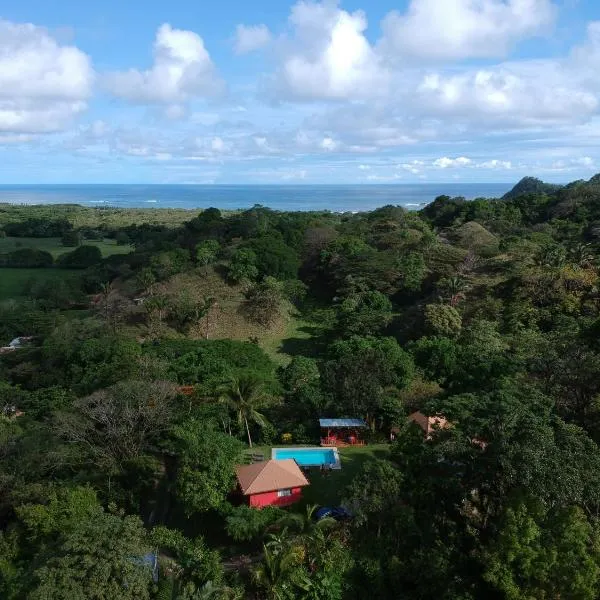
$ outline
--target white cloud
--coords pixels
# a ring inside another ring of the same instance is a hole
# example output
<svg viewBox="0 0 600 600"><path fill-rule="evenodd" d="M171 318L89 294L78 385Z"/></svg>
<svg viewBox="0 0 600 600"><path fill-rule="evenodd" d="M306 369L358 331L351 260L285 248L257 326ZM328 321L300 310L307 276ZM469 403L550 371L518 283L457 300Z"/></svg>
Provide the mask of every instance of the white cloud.
<svg viewBox="0 0 600 600"><path fill-rule="evenodd" d="M364 11L349 12L339 9L336 2L317 3L306 1L301 1L293 6L289 22L294 35L281 44L280 54L284 57L275 78L275 92L279 95L292 100L342 99L383 95L388 86L388 74L381 66L378 56L363 33L367 27L367 20Z"/></svg>
<svg viewBox="0 0 600 600"><path fill-rule="evenodd" d="M358 167L359 170L363 171L367 171L371 169L372 168L368 165L360 164Z"/></svg>
<svg viewBox="0 0 600 600"><path fill-rule="evenodd" d="M106 87L115 95L135 103L157 103L178 104L199 96L212 96L222 91L223 83L218 77L213 63L201 37L192 31L174 29L168 24L164 24L158 29L154 45L154 63L151 69L142 72L136 69L108 74L105 78Z"/></svg>
<svg viewBox="0 0 600 600"><path fill-rule="evenodd" d="M505 169L507 170L512 168L512 164L511 161L507 161L496 159L493 159L479 163L476 165L478 168L489 169Z"/></svg>
<svg viewBox="0 0 600 600"><path fill-rule="evenodd" d="M470 165L472 161L466 157L462 156L454 159L446 157L439 158L434 161L433 164L436 167L444 169L449 168L464 167Z"/></svg>
<svg viewBox="0 0 600 600"><path fill-rule="evenodd" d="M0 19L0 132L17 133L38 133L58 131L66 127L72 119L87 108L87 101L91 94L94 74L89 57L75 46L62 46L44 29L29 23L19 24Z"/></svg>
<svg viewBox="0 0 600 600"><path fill-rule="evenodd" d="M599 103L595 94L581 85L576 69L569 69L559 62L545 60L508 63L493 67L449 75L434 73L424 76L417 90L417 107L422 113L439 116L458 116L473 122L483 118L499 120L506 126L511 121L519 125L547 122L572 122L588 118L598 109Z"/></svg>
<svg viewBox="0 0 600 600"><path fill-rule="evenodd" d="M569 171L585 169L586 170L592 170L596 169L595 161L591 157L586 156L582 157L567 159L563 159L555 161L550 165L549 170L562 171Z"/></svg>
<svg viewBox="0 0 600 600"><path fill-rule="evenodd" d="M28 143L36 139L36 136L28 134L0 134L0 145L19 144Z"/></svg>
<svg viewBox="0 0 600 600"><path fill-rule="evenodd" d="M239 24L236 28L234 43L234 50L237 55L246 54L257 50L264 47L270 43L271 39L271 35L267 26L263 24L250 26Z"/></svg>
<svg viewBox="0 0 600 600"><path fill-rule="evenodd" d="M411 0L407 13L402 15L395 10L386 16L382 24L383 34L380 44L382 52L392 58L414 57L444 61L476 57L485 58L506 56L515 44L520 40L547 32L554 22L556 8L550 0Z"/></svg>
<svg viewBox="0 0 600 600"><path fill-rule="evenodd" d="M407 163L402 163L398 165L398 168L402 169L416 175L420 173L424 164L424 162L420 160L414 160Z"/></svg>
<svg viewBox="0 0 600 600"><path fill-rule="evenodd" d="M320 145L322 149L329 151L331 151L335 150L338 146L337 142L330 137L325 137L322 141Z"/></svg>
<svg viewBox="0 0 600 600"><path fill-rule="evenodd" d="M591 157L585 156L574 160L576 165L577 164L584 167L590 168L594 168L595 166L595 162Z"/></svg>
<svg viewBox="0 0 600 600"><path fill-rule="evenodd" d="M187 111L186 107L179 104L172 104L165 109L164 113L167 118L171 120L178 120L182 119L187 115Z"/></svg>
<svg viewBox="0 0 600 600"><path fill-rule="evenodd" d="M216 152L224 152L227 148L226 144L225 143L221 137L214 137L211 142L211 149Z"/></svg>

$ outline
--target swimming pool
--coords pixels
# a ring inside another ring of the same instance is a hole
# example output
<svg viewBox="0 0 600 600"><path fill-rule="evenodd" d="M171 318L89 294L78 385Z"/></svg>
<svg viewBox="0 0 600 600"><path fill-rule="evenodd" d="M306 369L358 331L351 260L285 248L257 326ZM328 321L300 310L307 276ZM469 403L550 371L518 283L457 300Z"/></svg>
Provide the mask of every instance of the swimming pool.
<svg viewBox="0 0 600 600"><path fill-rule="evenodd" d="M305 447L294 447L292 448L273 448L271 458L275 460L290 459L294 459L301 466L307 467L312 466L321 466L328 465L330 468L337 469L341 468L339 456L337 448Z"/></svg>

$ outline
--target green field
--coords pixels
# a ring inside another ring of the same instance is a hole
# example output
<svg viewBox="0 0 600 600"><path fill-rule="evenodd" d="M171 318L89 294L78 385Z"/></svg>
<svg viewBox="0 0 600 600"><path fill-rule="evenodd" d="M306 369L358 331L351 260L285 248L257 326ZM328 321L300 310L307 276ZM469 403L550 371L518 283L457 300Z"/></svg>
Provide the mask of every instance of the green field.
<svg viewBox="0 0 600 600"><path fill-rule="evenodd" d="M58 219L66 219L77 229L82 227L116 229L135 224L139 225L145 223L170 227L177 227L188 221L200 213L201 209L138 208L86 207L74 204L44 205L20 205L0 203L0 227L7 223L19 222L29 218L33 218L53 220ZM222 211L226 214L235 211Z"/></svg>
<svg viewBox="0 0 600 600"><path fill-rule="evenodd" d="M65 269L43 268L34 268L30 269L22 268L0 268L0 301L12 298L17 298L23 295L23 291L28 283L33 280L38 281L44 281L58 279L66 279L80 275L81 271Z"/></svg>
<svg viewBox="0 0 600 600"><path fill-rule="evenodd" d="M20 248L33 248L49 252L55 258L67 252L74 250L74 247L66 247L61 244L60 238L27 238L5 237L0 239L0 253L5 253L13 251ZM116 240L106 239L102 241L86 240L83 244L96 246L101 250L103 258L116 254L126 254L132 251L132 247L128 245L117 245Z"/></svg>

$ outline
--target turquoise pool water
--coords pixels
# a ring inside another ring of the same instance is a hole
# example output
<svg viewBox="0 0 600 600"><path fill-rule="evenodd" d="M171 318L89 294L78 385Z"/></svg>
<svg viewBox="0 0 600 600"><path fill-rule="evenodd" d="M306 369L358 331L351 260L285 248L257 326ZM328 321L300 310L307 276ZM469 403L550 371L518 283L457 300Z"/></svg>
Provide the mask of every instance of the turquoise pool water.
<svg viewBox="0 0 600 600"><path fill-rule="evenodd" d="M338 462L337 451L333 448L272 448L272 458L276 460L289 459L295 459L300 466L309 466L336 465Z"/></svg>

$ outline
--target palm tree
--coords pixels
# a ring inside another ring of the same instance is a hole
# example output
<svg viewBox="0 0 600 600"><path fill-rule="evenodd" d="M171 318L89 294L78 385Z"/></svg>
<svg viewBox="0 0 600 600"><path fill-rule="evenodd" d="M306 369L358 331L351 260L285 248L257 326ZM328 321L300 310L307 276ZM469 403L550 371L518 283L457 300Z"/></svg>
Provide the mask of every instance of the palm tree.
<svg viewBox="0 0 600 600"><path fill-rule="evenodd" d="M198 600L242 600L243 596L242 592L238 589L232 588L225 585L217 585L210 581L209 581L198 591L194 597Z"/></svg>
<svg viewBox="0 0 600 600"><path fill-rule="evenodd" d="M577 267L584 268L590 267L594 263L595 257L590 243L579 243L570 249L573 264Z"/></svg>
<svg viewBox="0 0 600 600"><path fill-rule="evenodd" d="M301 568L302 554L295 548L282 541L274 541L264 545L263 561L252 571L252 578L255 585L266 593L265 597L269 600L287 600L300 597L301 591L306 591L310 585L310 579L305 571Z"/></svg>
<svg viewBox="0 0 600 600"><path fill-rule="evenodd" d="M451 306L456 307L460 301L465 299L465 294L469 289L469 283L463 278L458 276L454 276L440 281L438 285L442 293L446 295Z"/></svg>
<svg viewBox="0 0 600 600"><path fill-rule="evenodd" d="M266 417L259 411L270 402L271 398L266 392L263 385L256 377L249 375L241 375L239 376L234 376L220 387L218 391L218 395L219 401L228 405L236 414L238 422L241 426L245 426L249 447L252 448L252 441L249 426L249 420L263 428L267 423Z"/></svg>
<svg viewBox="0 0 600 600"><path fill-rule="evenodd" d="M338 525L337 521L331 517L325 517L316 521L313 515L317 509L317 505L307 505L305 513L288 513L276 522L275 525L284 527L282 534L288 530L294 534L299 538L305 540L309 538L317 531L325 532L334 528Z"/></svg>

